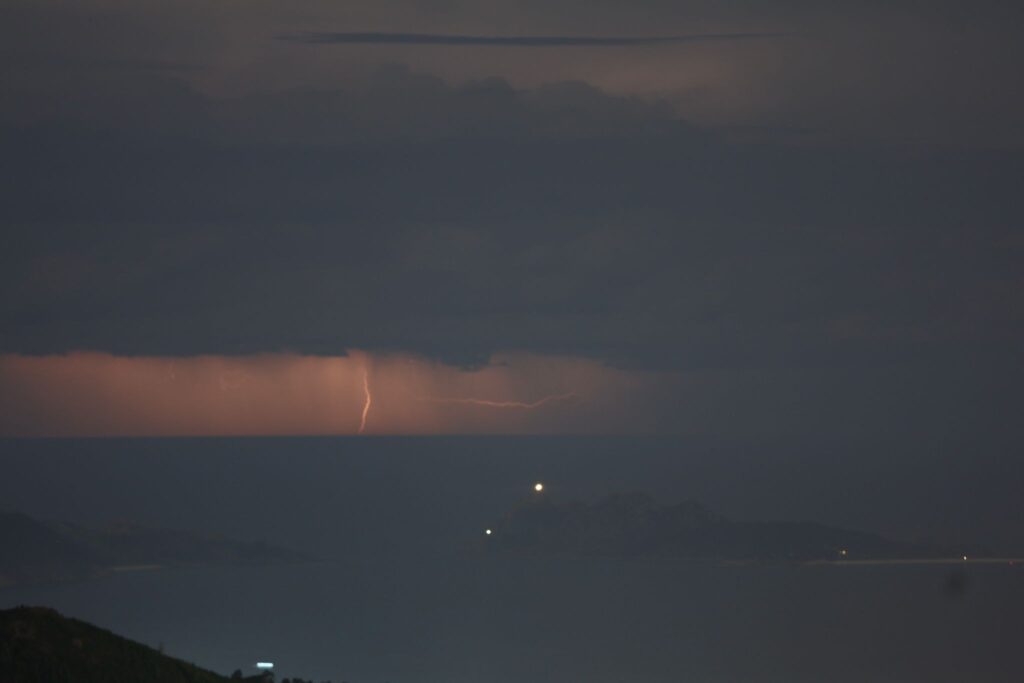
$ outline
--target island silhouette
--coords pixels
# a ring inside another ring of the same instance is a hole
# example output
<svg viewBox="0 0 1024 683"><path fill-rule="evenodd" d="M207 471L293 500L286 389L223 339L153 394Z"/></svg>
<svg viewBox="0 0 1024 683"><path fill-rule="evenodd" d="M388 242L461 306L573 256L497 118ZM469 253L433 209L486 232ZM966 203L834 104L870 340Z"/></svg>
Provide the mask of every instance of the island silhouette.
<svg viewBox="0 0 1024 683"><path fill-rule="evenodd" d="M546 495L532 495L485 530L484 542L487 548L536 553L561 553L589 556L687 558L697 560L746 561L849 562L882 561L965 561L971 558L991 555L985 549L974 545L959 547L896 540L871 532L841 528L808 521L740 521L721 515L692 500L669 505L658 503L652 496L639 492L610 495L594 502L559 502Z"/></svg>

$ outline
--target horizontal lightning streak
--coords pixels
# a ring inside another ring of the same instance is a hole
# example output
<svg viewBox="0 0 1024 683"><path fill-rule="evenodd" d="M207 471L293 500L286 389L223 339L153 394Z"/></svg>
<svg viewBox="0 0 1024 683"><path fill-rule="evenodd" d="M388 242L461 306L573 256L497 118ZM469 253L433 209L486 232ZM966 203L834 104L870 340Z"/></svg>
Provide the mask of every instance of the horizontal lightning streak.
<svg viewBox="0 0 1024 683"><path fill-rule="evenodd" d="M524 409L528 410L537 408L548 403L565 401L578 398L578 394L571 392L569 393L546 396L536 401L531 402L511 401L500 401L472 398L423 397L419 400L440 403L465 404L496 408Z"/></svg>

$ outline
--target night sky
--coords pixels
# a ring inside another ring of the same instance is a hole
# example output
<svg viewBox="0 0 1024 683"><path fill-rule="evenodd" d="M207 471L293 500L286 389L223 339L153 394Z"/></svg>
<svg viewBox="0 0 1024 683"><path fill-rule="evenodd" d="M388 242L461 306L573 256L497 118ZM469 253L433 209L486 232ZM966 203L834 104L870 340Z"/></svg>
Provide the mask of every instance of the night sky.
<svg viewBox="0 0 1024 683"><path fill-rule="evenodd" d="M1024 337L1024 170L1023 9L1009 2L669 2L665 0L191 2L6 0L0 14L0 435L611 433L869 438L982 445L1020 443Z"/></svg>

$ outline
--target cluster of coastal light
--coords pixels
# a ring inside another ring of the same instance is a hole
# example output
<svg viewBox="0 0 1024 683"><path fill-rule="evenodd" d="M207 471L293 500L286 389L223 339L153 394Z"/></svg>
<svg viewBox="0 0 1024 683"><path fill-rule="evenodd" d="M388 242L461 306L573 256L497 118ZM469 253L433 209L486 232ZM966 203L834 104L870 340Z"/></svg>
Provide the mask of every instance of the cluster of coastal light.
<svg viewBox="0 0 1024 683"><path fill-rule="evenodd" d="M544 482L538 481L533 484L533 491L537 494L541 494L545 489ZM849 556L849 552L847 548L841 548L837 551L840 558L845 559ZM492 536L495 531L491 528L486 528L484 532L486 536ZM961 561L968 561L968 557L966 554L961 556ZM1010 565L1014 564L1014 562L1010 560Z"/></svg>
<svg viewBox="0 0 1024 683"><path fill-rule="evenodd" d="M848 551L846 548L838 549L838 555L844 559L848 557ZM965 554L960 557L961 561L968 561L969 557Z"/></svg>
<svg viewBox="0 0 1024 683"><path fill-rule="evenodd" d="M538 481L533 485L533 489L535 493L542 493L545 489L543 482ZM494 534L493 529L487 527L484 532L488 537Z"/></svg>
<svg viewBox="0 0 1024 683"><path fill-rule="evenodd" d="M845 559L845 558L849 556L849 551L845 548L839 548L839 556ZM969 558L967 555L961 555L961 562L967 562ZM1013 564L1013 562L1011 559L1010 563ZM486 532L490 532L489 528Z"/></svg>

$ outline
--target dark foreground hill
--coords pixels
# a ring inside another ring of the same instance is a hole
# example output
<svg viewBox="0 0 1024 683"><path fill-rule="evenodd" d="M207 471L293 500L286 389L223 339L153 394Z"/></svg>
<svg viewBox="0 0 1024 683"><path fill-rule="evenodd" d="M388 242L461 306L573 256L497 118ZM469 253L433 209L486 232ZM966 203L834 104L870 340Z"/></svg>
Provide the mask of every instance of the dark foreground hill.
<svg viewBox="0 0 1024 683"><path fill-rule="evenodd" d="M124 524L109 528L95 529L64 522L44 522L16 512L0 512L0 586L20 583L86 579L120 569L144 566L157 567L214 564L263 564L309 560L301 554L262 543L244 542L213 535L173 530L154 529Z"/></svg>
<svg viewBox="0 0 1024 683"><path fill-rule="evenodd" d="M832 527L810 522L749 522L733 520L717 514L694 502L686 502L675 505L661 505L648 495L636 493L612 496L593 503L558 503L545 496L537 496L516 508L491 529L486 541L490 547L548 553L552 552L625 557L671 557L731 561L794 561L953 557L967 551L895 541L876 534Z"/></svg>
<svg viewBox="0 0 1024 683"><path fill-rule="evenodd" d="M51 609L36 607L20 607L0 611L0 682L10 683L228 683L230 679L163 654L158 651L82 621L65 617Z"/></svg>

